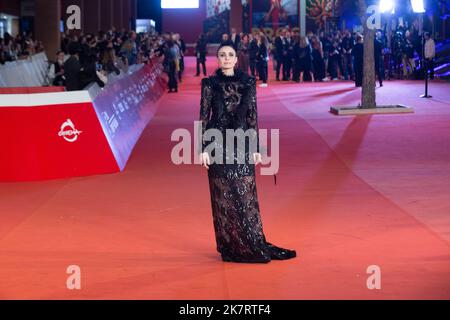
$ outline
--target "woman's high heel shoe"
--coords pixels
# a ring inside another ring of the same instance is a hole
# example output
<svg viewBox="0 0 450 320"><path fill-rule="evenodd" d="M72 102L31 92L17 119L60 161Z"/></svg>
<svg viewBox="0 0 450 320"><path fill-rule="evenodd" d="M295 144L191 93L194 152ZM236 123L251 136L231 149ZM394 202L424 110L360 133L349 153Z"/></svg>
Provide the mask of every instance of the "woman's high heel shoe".
<svg viewBox="0 0 450 320"><path fill-rule="evenodd" d="M270 243L266 242L267 245L271 254L271 259L278 260L285 260L295 258L297 255L295 250L291 250L278 247Z"/></svg>

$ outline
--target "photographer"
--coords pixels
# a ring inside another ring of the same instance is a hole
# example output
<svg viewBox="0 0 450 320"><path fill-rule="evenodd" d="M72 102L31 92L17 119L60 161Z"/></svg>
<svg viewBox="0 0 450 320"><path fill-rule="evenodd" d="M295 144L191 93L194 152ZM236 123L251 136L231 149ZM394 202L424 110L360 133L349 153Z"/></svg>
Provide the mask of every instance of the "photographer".
<svg viewBox="0 0 450 320"><path fill-rule="evenodd" d="M402 32L398 31L397 31L393 33L391 44L392 42L392 56L391 54L393 68L396 75L398 76L400 75L400 71L403 54L403 36Z"/></svg>
<svg viewBox="0 0 450 320"><path fill-rule="evenodd" d="M406 78L413 74L415 70L414 49L414 43L413 43L411 35L409 31L406 32L405 50L403 56L403 76ZM407 67L409 67L409 71L408 69Z"/></svg>
<svg viewBox="0 0 450 320"><path fill-rule="evenodd" d="M53 82L52 82L54 86L65 86L64 65L64 52L62 51L58 51L57 54L57 58L56 62L54 62L52 67L54 68L53 73L54 71L54 78Z"/></svg>

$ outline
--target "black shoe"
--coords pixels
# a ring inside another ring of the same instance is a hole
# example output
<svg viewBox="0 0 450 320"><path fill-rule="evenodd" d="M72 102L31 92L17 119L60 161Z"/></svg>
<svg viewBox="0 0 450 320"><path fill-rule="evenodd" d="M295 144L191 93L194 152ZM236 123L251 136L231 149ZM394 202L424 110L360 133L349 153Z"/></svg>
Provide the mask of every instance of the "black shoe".
<svg viewBox="0 0 450 320"><path fill-rule="evenodd" d="M269 263L271 260L271 258L263 256L256 258L233 258L229 257L226 255L222 254L221 256L223 261L227 262L244 263Z"/></svg>
<svg viewBox="0 0 450 320"><path fill-rule="evenodd" d="M198 74L194 75L194 77L199 77L200 75L201 74Z"/></svg>
<svg viewBox="0 0 450 320"><path fill-rule="evenodd" d="M291 259L296 257L296 252L295 250L291 250L278 247L268 242L266 242L267 245L271 254L271 259L276 260L284 260Z"/></svg>

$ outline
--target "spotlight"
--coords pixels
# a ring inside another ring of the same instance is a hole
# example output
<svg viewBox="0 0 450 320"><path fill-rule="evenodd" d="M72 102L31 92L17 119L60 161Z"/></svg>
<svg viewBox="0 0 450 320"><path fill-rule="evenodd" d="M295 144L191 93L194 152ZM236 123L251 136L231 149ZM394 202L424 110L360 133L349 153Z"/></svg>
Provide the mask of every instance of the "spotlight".
<svg viewBox="0 0 450 320"><path fill-rule="evenodd" d="M381 13L384 13L389 12L393 13L395 9L395 1L393 0L380 0L379 7Z"/></svg>
<svg viewBox="0 0 450 320"><path fill-rule="evenodd" d="M422 0L411 0L411 2L412 8L415 13L424 13L425 11L424 5L424 1Z"/></svg>

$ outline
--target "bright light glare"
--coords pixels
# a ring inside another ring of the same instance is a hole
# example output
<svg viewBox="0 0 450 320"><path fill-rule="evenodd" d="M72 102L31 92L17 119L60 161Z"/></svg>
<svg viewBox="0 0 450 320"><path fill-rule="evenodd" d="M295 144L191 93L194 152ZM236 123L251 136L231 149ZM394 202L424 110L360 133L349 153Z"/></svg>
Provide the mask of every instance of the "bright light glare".
<svg viewBox="0 0 450 320"><path fill-rule="evenodd" d="M424 13L425 11L424 5L424 1L422 0L411 0L411 2L412 8L415 13Z"/></svg>
<svg viewBox="0 0 450 320"><path fill-rule="evenodd" d="M380 0L379 6L380 10L380 12L384 13L387 12L391 12L394 10L395 6L395 5L393 0Z"/></svg>
<svg viewBox="0 0 450 320"><path fill-rule="evenodd" d="M199 8L199 0L161 0L161 8L165 9L182 8Z"/></svg>

